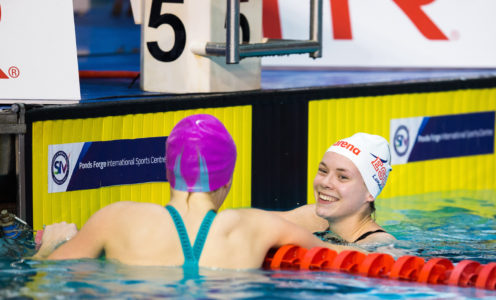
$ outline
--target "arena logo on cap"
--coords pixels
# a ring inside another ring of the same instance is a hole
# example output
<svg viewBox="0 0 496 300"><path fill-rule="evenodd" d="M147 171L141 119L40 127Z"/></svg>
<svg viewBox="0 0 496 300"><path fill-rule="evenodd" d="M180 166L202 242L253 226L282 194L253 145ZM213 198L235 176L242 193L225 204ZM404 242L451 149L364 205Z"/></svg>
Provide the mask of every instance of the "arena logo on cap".
<svg viewBox="0 0 496 300"><path fill-rule="evenodd" d="M354 154L358 156L360 154L361 150L357 147L352 144L345 141L339 140L341 141L336 142L333 146L339 146L348 150Z"/></svg>
<svg viewBox="0 0 496 300"><path fill-rule="evenodd" d="M63 151L60 151L56 152L52 159L51 175L54 182L59 185L63 185L67 179L69 174L69 158L67 154Z"/></svg>

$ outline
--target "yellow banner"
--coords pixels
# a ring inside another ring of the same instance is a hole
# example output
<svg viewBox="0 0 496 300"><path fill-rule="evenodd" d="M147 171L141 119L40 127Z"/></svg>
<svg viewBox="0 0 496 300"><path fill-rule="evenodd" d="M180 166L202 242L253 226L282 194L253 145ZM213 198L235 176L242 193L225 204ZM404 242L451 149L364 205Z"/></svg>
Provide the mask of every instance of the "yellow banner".
<svg viewBox="0 0 496 300"><path fill-rule="evenodd" d="M317 171L318 165L326 149L337 140L350 136L357 132L364 132L384 136L391 144L390 129L390 123L392 119L416 117L452 115L479 112L490 112L496 110L496 89L478 89L441 92L405 94L338 99L318 100L309 102L308 165L307 199L309 203L314 203L313 187L312 183ZM437 159L394 165L385 188L378 198L385 198L437 192L463 190L496 190L496 179L494 171L496 167L496 158L494 152L490 154Z"/></svg>
<svg viewBox="0 0 496 300"><path fill-rule="evenodd" d="M194 114L202 113L214 115L223 123L231 134L237 146L238 156L233 178L233 184L229 194L221 209L236 207L251 207L251 185L252 107L248 106L176 111L82 119L46 121L34 122L32 130L33 158L33 226L35 230L41 229L43 225L62 221L73 222L80 228L92 214L101 208L111 203L119 201L131 201L155 203L161 205L168 203L170 195L169 183L150 183L105 187L96 189L56 193L48 193L48 145L96 141L106 141L122 139L131 139L168 136L175 124L185 117Z"/></svg>

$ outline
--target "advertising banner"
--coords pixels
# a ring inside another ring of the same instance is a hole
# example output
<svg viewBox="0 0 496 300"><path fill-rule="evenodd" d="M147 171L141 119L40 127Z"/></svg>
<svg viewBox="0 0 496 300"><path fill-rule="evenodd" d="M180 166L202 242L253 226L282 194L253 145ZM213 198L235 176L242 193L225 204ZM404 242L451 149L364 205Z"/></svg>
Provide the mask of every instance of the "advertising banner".
<svg viewBox="0 0 496 300"><path fill-rule="evenodd" d="M390 135L392 160L392 164L404 164L410 162L430 160L435 159L475 155L494 154L494 143L495 111L491 112L486 112L429 117L418 117L398 119L392 119L390 122Z"/></svg>
<svg viewBox="0 0 496 300"><path fill-rule="evenodd" d="M490 37L496 36L496 23L493 13L496 9L496 1L488 0L323 0L323 57L318 59L309 58L308 55L298 55L263 58L263 65L268 66L356 67L398 67L453 68L457 67L480 68L496 68L496 41ZM272 18L264 18L264 34L271 38L300 39L308 39L309 17L305 12L309 11L310 1L294 0L265 0L264 4L266 12L271 14Z"/></svg>
<svg viewBox="0 0 496 300"><path fill-rule="evenodd" d="M0 103L12 103L21 98L25 103L74 103L81 99L80 92L75 34L74 15L72 1L62 0L0 0Z"/></svg>
<svg viewBox="0 0 496 300"><path fill-rule="evenodd" d="M166 137L155 137L129 140L120 140L49 145L48 154L48 192L52 193L70 191L92 189L109 186L153 182L166 182L165 163L165 145Z"/></svg>

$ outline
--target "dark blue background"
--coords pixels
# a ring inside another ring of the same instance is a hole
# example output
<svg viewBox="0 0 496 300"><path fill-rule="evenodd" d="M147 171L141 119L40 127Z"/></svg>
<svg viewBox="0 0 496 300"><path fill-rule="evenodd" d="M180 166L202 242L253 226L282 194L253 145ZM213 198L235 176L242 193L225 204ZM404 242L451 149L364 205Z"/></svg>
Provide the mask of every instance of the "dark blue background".
<svg viewBox="0 0 496 300"><path fill-rule="evenodd" d="M76 164L74 171L67 188L67 191L97 188L106 186L132 184L148 182L162 182L166 181L165 163L145 164L138 167L136 163L133 165L109 167L108 165L103 169L98 168L84 169L79 169L79 162L85 163L90 162L97 161L120 160L124 158L128 160L137 157L143 158L152 156L155 157L165 157L165 144L167 137L156 137L152 138L147 138L127 140L121 140L86 143Z"/></svg>
<svg viewBox="0 0 496 300"><path fill-rule="evenodd" d="M442 116L426 118L425 123L421 125L418 136L423 135L459 132L481 129L489 129L493 130L493 135L485 137L464 139L446 140L442 140L438 143L434 142L424 142L420 143L416 140L409 158L409 162L434 159L494 153L494 140L495 112L484 112L480 113L476 113Z"/></svg>

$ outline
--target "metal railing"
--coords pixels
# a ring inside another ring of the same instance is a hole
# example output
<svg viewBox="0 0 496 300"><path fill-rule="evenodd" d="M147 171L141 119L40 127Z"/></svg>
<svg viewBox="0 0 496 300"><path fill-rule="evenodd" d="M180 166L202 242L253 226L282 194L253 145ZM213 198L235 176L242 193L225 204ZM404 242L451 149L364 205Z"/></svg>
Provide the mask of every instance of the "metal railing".
<svg viewBox="0 0 496 300"><path fill-rule="evenodd" d="M240 0L227 0L226 33L226 43L219 43L209 42L199 47L192 47L193 53L204 56L226 56L226 64L238 64L241 58L279 55L298 54L309 53L310 57L315 58L321 57L322 49L322 0L310 0L310 36L309 40L268 39L261 43L254 43L240 44L239 30L240 24Z"/></svg>

